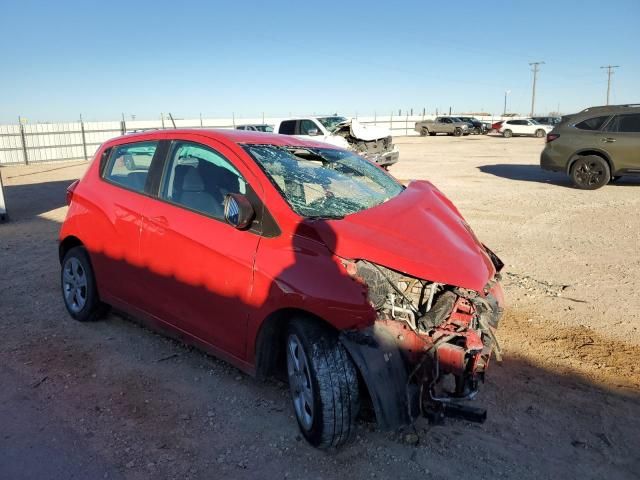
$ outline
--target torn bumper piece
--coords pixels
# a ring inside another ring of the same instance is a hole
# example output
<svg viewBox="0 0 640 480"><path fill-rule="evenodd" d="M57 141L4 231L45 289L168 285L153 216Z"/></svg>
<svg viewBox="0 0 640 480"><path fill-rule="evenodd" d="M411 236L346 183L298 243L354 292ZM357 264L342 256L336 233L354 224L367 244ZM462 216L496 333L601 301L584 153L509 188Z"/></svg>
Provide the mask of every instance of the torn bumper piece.
<svg viewBox="0 0 640 480"><path fill-rule="evenodd" d="M367 159L381 166L386 167L390 166L398 162L399 158L399 152L395 146L393 149L394 150L378 154L364 154L363 156Z"/></svg>

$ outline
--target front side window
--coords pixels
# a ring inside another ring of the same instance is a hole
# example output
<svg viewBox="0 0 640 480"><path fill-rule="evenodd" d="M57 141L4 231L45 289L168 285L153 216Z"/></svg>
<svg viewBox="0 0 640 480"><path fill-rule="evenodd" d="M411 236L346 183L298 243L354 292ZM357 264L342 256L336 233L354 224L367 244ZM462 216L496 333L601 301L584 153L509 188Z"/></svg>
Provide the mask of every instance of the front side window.
<svg viewBox="0 0 640 480"><path fill-rule="evenodd" d="M300 121L299 134L302 135L309 135L309 131L314 130L319 133L319 131L318 127L313 121L306 119Z"/></svg>
<svg viewBox="0 0 640 480"><path fill-rule="evenodd" d="M141 142L116 146L114 146L112 152L103 174L105 179L128 189L142 193L144 190L150 167L153 157L158 146L158 142Z"/></svg>
<svg viewBox="0 0 640 480"><path fill-rule="evenodd" d="M223 204L225 196L229 193L246 193L246 183L238 171L226 158L208 147L190 142L177 142L172 147L162 186L161 197L170 202L219 219L223 219Z"/></svg>
<svg viewBox="0 0 640 480"><path fill-rule="evenodd" d="M607 131L621 133L640 133L640 114L629 114L627 115L619 115L615 116L611 123L607 126Z"/></svg>
<svg viewBox="0 0 640 480"><path fill-rule="evenodd" d="M379 168L351 152L342 150L315 148L280 147L268 145L245 145L245 149L260 166L295 212L304 217L311 218L337 218L376 206L400 194L403 190L403 186Z"/></svg>
<svg viewBox="0 0 640 480"><path fill-rule="evenodd" d="M607 115L605 116L601 116L590 118L576 124L575 128L582 130L595 131L600 130L607 120L608 120L609 116Z"/></svg>

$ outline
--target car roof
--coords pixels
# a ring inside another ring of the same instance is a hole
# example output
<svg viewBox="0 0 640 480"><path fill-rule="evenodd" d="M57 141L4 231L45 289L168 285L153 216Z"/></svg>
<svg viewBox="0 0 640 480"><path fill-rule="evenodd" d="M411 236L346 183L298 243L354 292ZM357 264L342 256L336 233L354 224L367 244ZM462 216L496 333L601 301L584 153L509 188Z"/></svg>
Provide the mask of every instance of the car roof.
<svg viewBox="0 0 640 480"><path fill-rule="evenodd" d="M178 135L185 134L197 135L221 141L227 140L239 144L262 144L279 146L340 149L339 147L325 143L301 138L289 135L284 135L246 130L224 129L205 129L191 128L189 129L174 129L156 130L139 133L128 134L109 140L109 142L120 143L125 139L130 140L138 138L142 140L162 139L166 140Z"/></svg>

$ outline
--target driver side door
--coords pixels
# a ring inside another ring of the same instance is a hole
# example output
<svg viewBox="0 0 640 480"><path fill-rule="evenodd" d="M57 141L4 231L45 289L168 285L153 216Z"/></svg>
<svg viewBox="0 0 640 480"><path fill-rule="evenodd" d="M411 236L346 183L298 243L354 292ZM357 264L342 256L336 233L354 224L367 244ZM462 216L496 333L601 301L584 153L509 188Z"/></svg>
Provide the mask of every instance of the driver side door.
<svg viewBox="0 0 640 480"><path fill-rule="evenodd" d="M173 141L168 154L157 199L150 199L146 208L140 244L141 260L146 269L145 287L148 293L144 309L158 319L214 347L218 354L226 354L241 360L245 358L247 326L252 309L252 288L254 263L260 235L248 230L238 230L224 221L223 203L226 193L246 194L250 186L233 162L238 157L222 144L206 145L198 142L202 137L196 136Z"/></svg>

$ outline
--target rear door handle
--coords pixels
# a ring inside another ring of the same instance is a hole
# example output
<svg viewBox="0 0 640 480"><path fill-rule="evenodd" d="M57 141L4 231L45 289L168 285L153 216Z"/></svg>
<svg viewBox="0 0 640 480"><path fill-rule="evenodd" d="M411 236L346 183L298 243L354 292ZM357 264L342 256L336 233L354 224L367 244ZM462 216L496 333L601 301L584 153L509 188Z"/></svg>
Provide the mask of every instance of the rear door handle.
<svg viewBox="0 0 640 480"><path fill-rule="evenodd" d="M602 138L601 141L607 143L612 143L616 141L616 139L609 137L605 137L607 138Z"/></svg>

